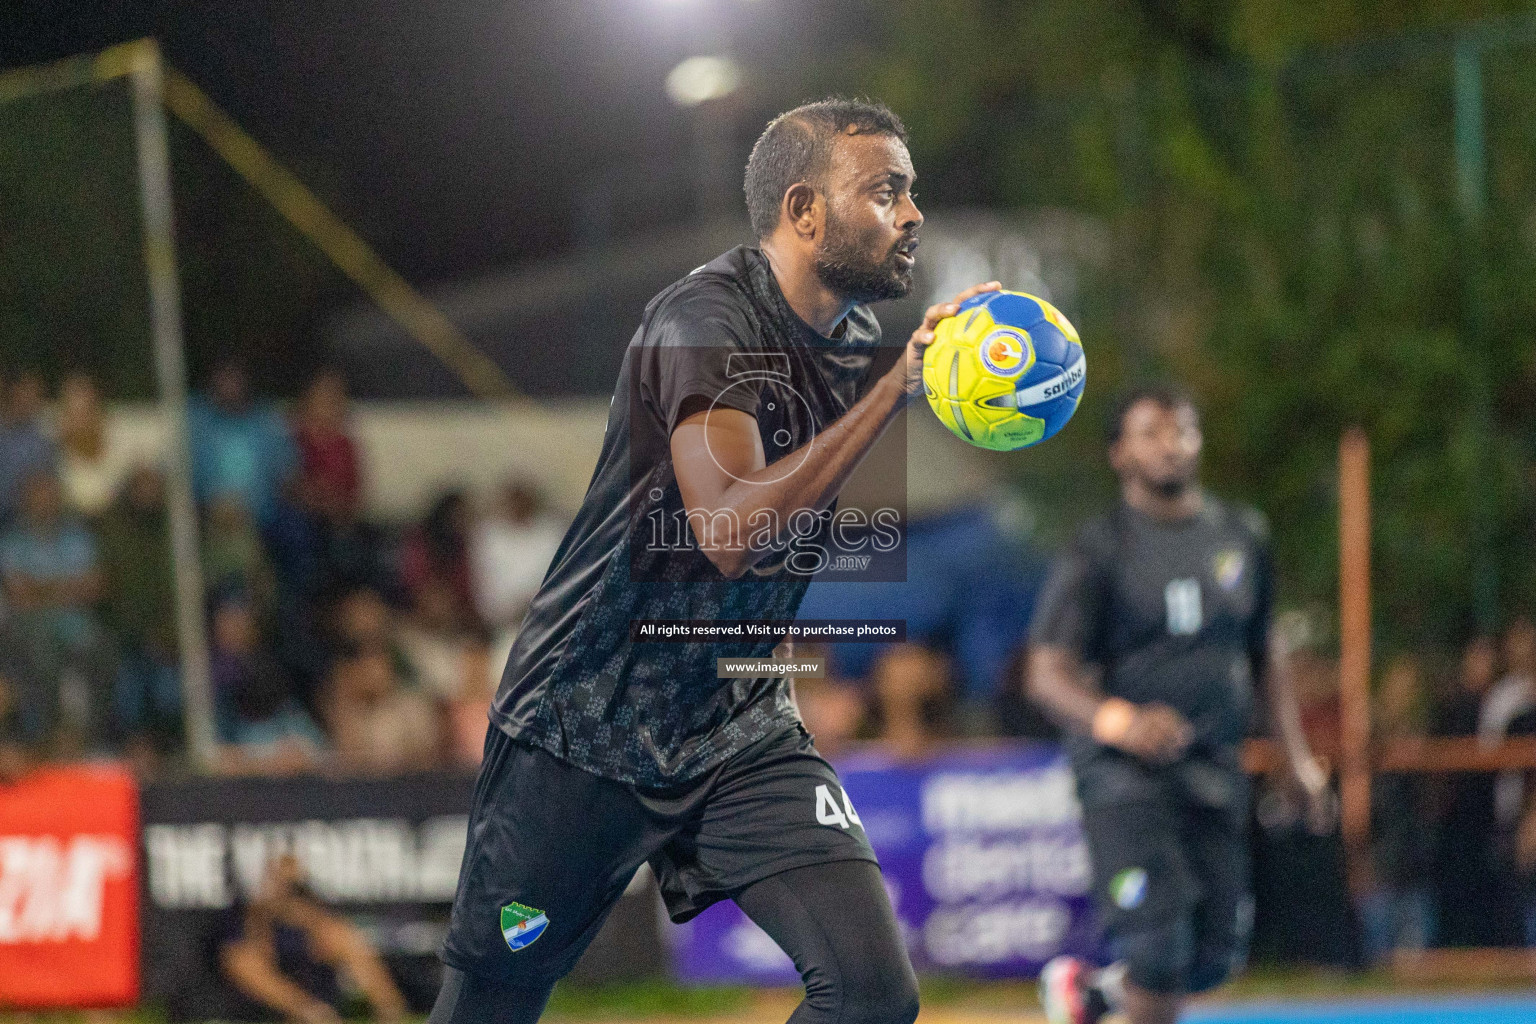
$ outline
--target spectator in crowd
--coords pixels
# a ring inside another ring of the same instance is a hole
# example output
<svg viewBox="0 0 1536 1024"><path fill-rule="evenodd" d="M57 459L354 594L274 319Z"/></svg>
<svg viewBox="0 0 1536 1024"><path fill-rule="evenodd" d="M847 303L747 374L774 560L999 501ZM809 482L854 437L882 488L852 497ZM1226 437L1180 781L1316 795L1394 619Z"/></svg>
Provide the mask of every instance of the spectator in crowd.
<svg viewBox="0 0 1536 1024"><path fill-rule="evenodd" d="M523 614L542 581L565 532L565 524L549 513L541 495L530 482L513 479L502 490L489 513L476 523L471 545L472 581L477 610L482 620L496 629L515 629L519 624Z"/></svg>
<svg viewBox="0 0 1536 1024"><path fill-rule="evenodd" d="M189 424L192 456L194 492L200 504L206 505L219 496L237 494L261 530L275 519L285 487L297 468L297 455L285 423L275 411L253 404L245 367L237 360L224 360L212 371L206 396L194 397L189 406Z"/></svg>
<svg viewBox="0 0 1536 1024"><path fill-rule="evenodd" d="M1485 745L1495 745L1511 735L1511 724L1536 705L1536 627L1528 616L1520 615L1511 622L1502 640L1503 668L1504 674L1490 687L1479 707L1478 738ZM1513 829L1524 805L1524 778L1522 772L1504 772L1494 782L1494 816L1502 832Z"/></svg>
<svg viewBox="0 0 1536 1024"><path fill-rule="evenodd" d="M1523 803L1505 844L1510 848L1519 912L1521 933L1525 946L1536 949L1536 772L1527 771L1522 779L1521 798ZM1511 738L1536 738L1536 705L1520 713L1511 721L1508 732Z"/></svg>
<svg viewBox="0 0 1536 1024"><path fill-rule="evenodd" d="M1536 948L1536 772L1504 772L1495 780L1494 805L1505 860L1518 909L1519 934L1527 946ZM1528 614L1515 616L1503 638L1504 675L1489 691L1482 704L1478 732L1484 743L1536 736L1536 628Z"/></svg>
<svg viewBox="0 0 1536 1024"><path fill-rule="evenodd" d="M333 623L334 645L337 650L348 647L377 647L389 651L393 662L402 674L409 674L410 666L398 644L399 631L395 612L377 591L366 588L358 588L347 593L334 607Z"/></svg>
<svg viewBox="0 0 1536 1024"><path fill-rule="evenodd" d="M239 591L248 594L262 616L271 613L275 600L275 580L260 534L241 496L233 491L214 496L207 506L202 542L202 566L205 586L209 593Z"/></svg>
<svg viewBox="0 0 1536 1024"><path fill-rule="evenodd" d="M468 498L462 490L450 490L436 499L422 523L410 532L405 541L401 555L401 578L406 590L412 597L432 579L445 580L452 589L460 617L472 614L475 606L468 554L469 546L470 510Z"/></svg>
<svg viewBox="0 0 1536 1024"><path fill-rule="evenodd" d="M325 604L356 588L373 589L394 598L398 590L388 556L386 539L382 530L362 518L360 506L333 480L319 476L304 485L301 503L284 509L268 535L284 592L305 605Z"/></svg>
<svg viewBox="0 0 1536 1024"><path fill-rule="evenodd" d="M301 487L301 502L283 506L266 535L277 578L277 611L280 657L303 683L306 694L313 694L321 686L329 665L319 658L325 647L317 626L327 610L345 595L361 589L396 597L399 591L383 531L360 518L360 506L330 477L318 474Z"/></svg>
<svg viewBox="0 0 1536 1024"><path fill-rule="evenodd" d="M470 631L462 656L461 690L446 701L445 709L448 733L449 755L452 764L463 767L476 767L481 763L492 701L500 680L500 668L505 662L505 648L499 659L494 656L490 639L482 629Z"/></svg>
<svg viewBox="0 0 1536 1024"><path fill-rule="evenodd" d="M419 692L407 689L401 683L389 648L379 644L346 644L336 661L326 702L326 719L337 750L339 767L351 775L379 777L435 768L440 762L443 732L441 718L431 701Z"/></svg>
<svg viewBox="0 0 1536 1024"><path fill-rule="evenodd" d="M1424 778L1412 773L1377 775L1372 784L1370 885L1359 904L1368 961L1379 962L1393 949L1421 950L1434 942L1434 906L1430 887L1434 854L1433 832L1425 826L1434 816ZM1419 661L1412 656L1401 656L1390 662L1380 682L1375 701L1374 726L1378 742L1389 744L1422 739L1425 734L1423 689Z"/></svg>
<svg viewBox="0 0 1536 1024"><path fill-rule="evenodd" d="M44 398L42 382L36 374L26 372L8 382L0 381L0 446L0 529L7 527L18 511L18 504L25 480L42 471L54 472L57 464L57 448L42 427L41 420Z"/></svg>
<svg viewBox="0 0 1536 1024"><path fill-rule="evenodd" d="M411 679L430 696L441 701L453 700L465 690L466 657L475 640L461 619L454 594L445 580L434 578L429 580L416 592L414 607L397 631L398 647L408 665Z"/></svg>
<svg viewBox="0 0 1536 1024"><path fill-rule="evenodd" d="M109 430L101 397L93 378L85 373L74 373L66 378L61 388L57 429L60 452L59 474L66 505L75 512L92 520L104 513L117 494L131 467L128 453L118 438Z"/></svg>
<svg viewBox="0 0 1536 1024"><path fill-rule="evenodd" d="M1462 774L1450 778L1447 805L1439 830L1435 862L1436 911L1442 943L1453 946L1494 946L1508 941L1514 922L1504 883L1505 875L1498 857L1492 778L1485 774ZM1476 737L1483 700L1498 676L1498 649L1492 637L1475 636L1463 648L1452 690L1437 711L1434 734L1451 737Z"/></svg>
<svg viewBox="0 0 1536 1024"><path fill-rule="evenodd" d="M326 370L313 379L302 397L295 414L294 433L300 460L300 492L305 495L317 488L325 492L325 503L335 503L354 512L360 507L362 494L362 468L358 448L349 432L349 404L345 381L340 371Z"/></svg>
<svg viewBox="0 0 1536 1024"><path fill-rule="evenodd" d="M403 1020L408 1007L378 953L363 932L322 903L309 887L296 858L289 853L270 861L259 889L248 905L233 911L220 938L220 963L224 976L253 1006L249 1015L256 1018L276 1014L285 1020L310 1024L340 1024L343 1005L342 975L347 977L370 1005L372 1019L390 1024Z"/></svg>
<svg viewBox="0 0 1536 1024"><path fill-rule="evenodd" d="M871 689L879 743L898 757L915 759L930 750L936 741L947 732L945 715L951 691L949 660L935 650L913 643L893 644L881 654L873 667Z"/></svg>
<svg viewBox="0 0 1536 1024"><path fill-rule="evenodd" d="M102 515L98 527L103 583L102 618L117 647L118 660L113 703L117 733L129 739L131 747L167 753L179 742L181 734L181 697L174 575L163 475L150 465L138 465L129 475L119 497Z"/></svg>
<svg viewBox="0 0 1536 1024"><path fill-rule="evenodd" d="M834 757L854 744L866 720L865 698L856 685L834 674L829 648L824 644L796 644L793 655L794 659L821 658L826 667L826 674L820 677L806 676L795 677L793 694L803 723L812 736L818 751L826 757Z"/></svg>
<svg viewBox="0 0 1536 1024"><path fill-rule="evenodd" d="M1479 710L1478 735L1485 740L1496 742L1507 734L1509 725L1516 717L1536 706L1536 626L1529 616L1522 614L1513 619L1503 637L1502 648L1504 674L1488 691L1481 702Z"/></svg>
<svg viewBox="0 0 1536 1024"><path fill-rule="evenodd" d="M1469 640L1463 650L1449 690L1437 707L1434 723L1434 734L1447 737L1470 737L1478 734L1484 700L1498 676L1498 649L1493 637L1478 635Z"/></svg>
<svg viewBox="0 0 1536 1024"><path fill-rule="evenodd" d="M96 540L82 525L64 515L60 485L52 470L37 470L23 481L18 520L0 541L0 578L12 615L11 627L21 647L34 692L58 701L59 721L70 744L91 745L102 739L108 711L104 697L107 649L94 606L101 596L103 582Z"/></svg>
<svg viewBox="0 0 1536 1024"><path fill-rule="evenodd" d="M248 596L232 592L216 600L212 617L211 673L219 721L219 771L228 775L284 776L314 771L326 764L328 744L322 732L298 703L280 666L262 645L257 616Z"/></svg>
<svg viewBox="0 0 1536 1024"><path fill-rule="evenodd" d="M15 783L29 770L38 758L37 739L28 729L22 706L23 696L21 690L8 675L0 673L0 787Z"/></svg>

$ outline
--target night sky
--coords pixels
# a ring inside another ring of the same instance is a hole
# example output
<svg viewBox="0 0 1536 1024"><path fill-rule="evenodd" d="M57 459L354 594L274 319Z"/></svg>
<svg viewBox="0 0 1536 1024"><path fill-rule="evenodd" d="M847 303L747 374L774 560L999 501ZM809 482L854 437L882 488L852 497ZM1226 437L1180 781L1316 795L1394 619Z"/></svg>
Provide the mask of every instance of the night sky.
<svg viewBox="0 0 1536 1024"><path fill-rule="evenodd" d="M569 251L582 239L629 236L691 218L694 200L689 162L692 133L689 115L672 107L661 91L666 72L684 55L729 47L749 69L753 86L740 102L733 146L741 160L767 115L812 95L847 42L868 30L863 4L828 4L807 0L411 0L349 0L125 3L12 0L0 16L0 66L12 67L68 56L148 35L158 37L168 60L192 78L412 281L424 285L530 263ZM606 196L593 214L592 195Z"/></svg>

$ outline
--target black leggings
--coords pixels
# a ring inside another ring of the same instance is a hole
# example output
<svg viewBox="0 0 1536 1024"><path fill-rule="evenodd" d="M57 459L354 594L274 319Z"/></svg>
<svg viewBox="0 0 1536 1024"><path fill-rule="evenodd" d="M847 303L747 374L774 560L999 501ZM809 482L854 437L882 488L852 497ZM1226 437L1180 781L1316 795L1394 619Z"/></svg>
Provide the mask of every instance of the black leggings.
<svg viewBox="0 0 1536 1024"><path fill-rule="evenodd" d="M788 870L753 884L734 897L740 908L790 955L805 984L806 996L789 1019L789 1024L912 1024L918 1013L918 986L877 866L867 861L843 861ZM533 1024L542 1013L554 985L515 986L449 968L428 1024Z"/></svg>

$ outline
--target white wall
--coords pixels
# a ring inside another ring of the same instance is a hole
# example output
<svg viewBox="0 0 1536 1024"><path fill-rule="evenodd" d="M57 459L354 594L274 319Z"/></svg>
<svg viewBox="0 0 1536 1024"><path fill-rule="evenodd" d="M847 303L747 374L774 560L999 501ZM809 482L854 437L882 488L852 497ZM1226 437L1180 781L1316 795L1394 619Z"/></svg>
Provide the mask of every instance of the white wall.
<svg viewBox="0 0 1536 1024"><path fill-rule="evenodd" d="M372 515L395 521L419 516L441 488L456 484L484 496L513 475L532 477L556 506L571 514L579 506L599 454L609 405L605 398L554 403L506 402L359 403L354 412L354 432L365 459L366 502ZM918 402L906 418L908 510L915 515L934 510L992 486L983 455L953 436ZM155 407L135 404L113 408L113 426L129 449L140 457L157 459L163 450L164 430ZM900 479L894 443L872 452L845 493L843 504L861 504L863 496L889 502L889 487Z"/></svg>

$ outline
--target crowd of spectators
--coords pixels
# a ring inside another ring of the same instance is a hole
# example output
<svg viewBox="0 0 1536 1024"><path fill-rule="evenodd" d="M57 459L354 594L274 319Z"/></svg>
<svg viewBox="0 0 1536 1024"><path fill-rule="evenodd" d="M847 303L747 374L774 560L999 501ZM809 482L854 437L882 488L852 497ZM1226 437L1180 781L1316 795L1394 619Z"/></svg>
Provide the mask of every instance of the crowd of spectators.
<svg viewBox="0 0 1536 1024"><path fill-rule="evenodd" d="M272 775L306 772L369 776L478 763L500 657L564 530L531 484L515 479L481 511L462 490L445 490L418 523L387 527L366 517L367 466L352 431L346 381L333 371L318 374L289 412L254 398L244 366L234 360L215 367L189 407L192 489L199 520L208 646L221 773ZM144 773L175 771L186 763L177 607L164 469L153 460L136 459L116 431L93 378L76 373L60 381L55 398L37 373L15 373L0 379L0 772L12 776L41 757L126 757Z"/></svg>
<svg viewBox="0 0 1536 1024"><path fill-rule="evenodd" d="M244 367L229 361L215 368L191 404L189 422L220 773L244 775L324 774L375 776L479 763L489 703L512 635L566 528L528 481L512 480L485 502L445 489L414 523L382 525L364 514L369 470L353 433L346 384L336 372L320 373L288 412L254 399ZM15 372L0 381L0 779L39 757L126 756L147 773L185 764L179 644L164 472L123 445L92 378L78 373L59 382L55 400L38 374ZM1044 563L1021 556L998 573L1015 591L976 583L986 566L961 564L954 551L1008 548L998 536L976 544L977 521L962 515L911 534L910 586L845 592L817 583L801 614L860 614L845 602L860 598L909 623L909 643L799 648L796 656L825 655L828 675L796 681L798 707L822 751L834 757L865 744L896 757L920 757L951 739L978 736L1053 737L1055 727L1024 697L1026 598ZM1515 771L1501 775L1379 774L1373 787L1371 876L1356 891L1353 924L1366 957L1432 945L1536 944L1536 779ZM1382 743L1458 735L1486 744L1536 733L1536 624L1518 614L1500 636L1473 636L1445 666L1411 653L1388 660L1376 681L1373 722ZM1316 750L1336 753L1339 743L1338 662L1304 635L1290 646L1305 727ZM1260 784L1255 827L1278 834L1304 828L1295 804ZM983 622L968 639L963 623Z"/></svg>

